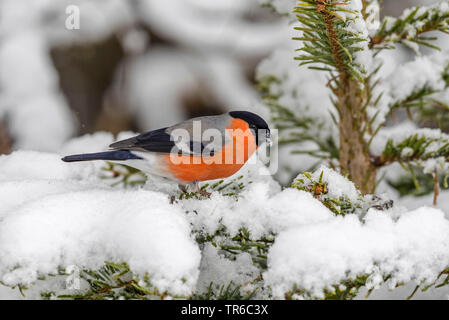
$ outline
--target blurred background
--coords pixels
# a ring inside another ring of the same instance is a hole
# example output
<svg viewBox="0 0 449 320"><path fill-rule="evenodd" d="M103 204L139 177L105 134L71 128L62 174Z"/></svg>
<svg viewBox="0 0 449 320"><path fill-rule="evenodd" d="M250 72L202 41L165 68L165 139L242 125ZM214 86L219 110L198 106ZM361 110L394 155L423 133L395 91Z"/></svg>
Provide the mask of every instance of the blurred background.
<svg viewBox="0 0 449 320"><path fill-rule="evenodd" d="M63 143L72 137L99 131L108 131L116 134L122 131L141 132L166 126L190 117L222 113L234 109L247 110L264 113L255 84L255 71L258 63L275 49L290 41L290 29L286 20L262 5L263 0L94 0L0 0L0 155L19 148L47 151L57 151ZM382 14L399 15L403 9L412 5L433 3L437 1L411 0L384 0ZM78 12L80 20L78 29L73 19Z"/></svg>

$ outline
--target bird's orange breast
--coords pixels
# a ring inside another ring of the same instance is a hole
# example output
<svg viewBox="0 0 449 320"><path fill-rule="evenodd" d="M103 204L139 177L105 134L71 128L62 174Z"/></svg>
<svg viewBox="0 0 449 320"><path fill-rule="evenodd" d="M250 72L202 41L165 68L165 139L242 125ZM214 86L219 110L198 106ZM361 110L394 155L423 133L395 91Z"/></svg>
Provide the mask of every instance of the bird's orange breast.
<svg viewBox="0 0 449 320"><path fill-rule="evenodd" d="M211 156L175 155L166 155L164 161L168 172L176 179L182 182L188 183L194 181L200 181L211 180L228 177L232 175L239 170L256 150L257 146L255 138L249 129L248 125L245 121L238 119L233 119L230 126L227 127L226 130L231 138L229 142L218 152Z"/></svg>

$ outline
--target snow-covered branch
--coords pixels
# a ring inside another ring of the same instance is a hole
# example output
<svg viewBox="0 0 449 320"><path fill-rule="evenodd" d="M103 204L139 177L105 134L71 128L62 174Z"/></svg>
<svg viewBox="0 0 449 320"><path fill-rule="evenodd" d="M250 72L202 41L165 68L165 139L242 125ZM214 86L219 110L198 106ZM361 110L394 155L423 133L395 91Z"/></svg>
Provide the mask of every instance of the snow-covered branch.
<svg viewBox="0 0 449 320"><path fill-rule="evenodd" d="M380 28L375 35L371 39L370 48L384 48L395 43L402 43L410 46L416 50L422 45L434 48L438 48L433 41L437 39L433 37L426 37L424 34L431 31L437 31L448 32L449 12L449 5L446 0L431 6L419 6L405 10L403 14L398 18L388 17L384 18Z"/></svg>
<svg viewBox="0 0 449 320"><path fill-rule="evenodd" d="M379 148L384 141L382 154L375 157L374 161L377 165L381 166L389 164L393 162L397 162L405 164L412 163L416 164L423 168L425 173L432 173L436 170L441 171L447 171L449 168L449 135L443 133L438 129L417 129L413 130L402 130L402 133L395 130L389 133L387 129L385 135L381 132L374 142ZM379 153L377 150L375 153Z"/></svg>
<svg viewBox="0 0 449 320"><path fill-rule="evenodd" d="M447 89L449 82L447 78L447 72L449 65L449 58L446 53L434 53L436 54L418 57L413 61L407 63L397 68L392 76L386 82L389 93L392 98L392 102L390 106L390 111L402 107L408 108L413 107L422 107L428 102L432 95Z"/></svg>

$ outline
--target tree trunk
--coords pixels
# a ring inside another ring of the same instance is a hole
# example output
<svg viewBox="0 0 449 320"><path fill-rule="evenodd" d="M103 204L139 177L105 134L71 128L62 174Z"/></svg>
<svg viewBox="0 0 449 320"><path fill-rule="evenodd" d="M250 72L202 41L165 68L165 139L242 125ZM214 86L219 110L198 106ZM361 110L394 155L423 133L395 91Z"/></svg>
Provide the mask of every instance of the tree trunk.
<svg viewBox="0 0 449 320"><path fill-rule="evenodd" d="M364 109L367 102L370 90L368 84L362 87L362 80L353 79L344 65L337 33L334 27L335 17L326 11L323 11L325 21L336 69L338 70L338 76L330 81L330 86L336 97L335 106L339 113L340 120L339 125L340 146L339 153L341 173L349 175L349 178L353 181L363 194L373 193L376 185L376 175L377 169L371 161L369 151L363 136L365 132L371 133L371 128L369 128L369 120Z"/></svg>
<svg viewBox="0 0 449 320"><path fill-rule="evenodd" d="M348 174L349 177L364 194L373 193L376 185L376 178L377 168L371 161L369 151L363 135L364 128L369 122L363 107L366 103L367 97L367 88L361 89L359 83L351 79L343 79L340 86L335 93L337 96L336 106L339 111L340 117L339 127L340 141L340 147L339 152L341 170L343 174Z"/></svg>

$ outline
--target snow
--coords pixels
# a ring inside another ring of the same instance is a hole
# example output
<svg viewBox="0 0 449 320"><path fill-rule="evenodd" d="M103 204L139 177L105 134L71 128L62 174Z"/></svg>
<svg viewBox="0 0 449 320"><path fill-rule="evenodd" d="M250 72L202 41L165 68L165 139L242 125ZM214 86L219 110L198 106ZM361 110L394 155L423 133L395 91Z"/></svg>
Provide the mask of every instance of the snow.
<svg viewBox="0 0 449 320"><path fill-rule="evenodd" d="M282 35L285 27L283 21L277 20L271 20L252 21L245 19L245 15L252 14L260 10L257 0L240 1L236 0L218 0L211 4L206 1L190 0L173 0L169 2L151 1L142 2L139 8L143 22L154 28L155 32L188 48L205 49L230 52L239 56L253 56L256 51L260 54L267 53L282 41Z"/></svg>
<svg viewBox="0 0 449 320"><path fill-rule="evenodd" d="M401 143L410 137L415 136L419 139L425 138L429 142L424 149L422 148L419 159L412 161L424 168L424 173L433 173L436 169L440 172L446 172L449 168L449 166L444 156L439 156L441 152L444 152L446 147L449 142L449 134L443 133L440 129L418 128L412 123L408 122L404 122L399 125L381 130L374 139L370 148L373 155L378 156L382 155L386 145L387 141L391 141L396 148L401 148ZM410 147L404 147L401 152L402 156L414 154Z"/></svg>
<svg viewBox="0 0 449 320"><path fill-rule="evenodd" d="M369 1L367 5L365 10L366 12L366 21L368 30L371 36L377 31L380 26L380 5L378 0L371 0L373 1Z"/></svg>
<svg viewBox="0 0 449 320"><path fill-rule="evenodd" d="M395 126L387 127L382 129L373 140L370 146L371 153L375 156L380 156L383 152L385 148L386 143L389 138L394 138L397 143L405 138L411 133L418 129L416 125L412 122L408 121L404 121Z"/></svg>
<svg viewBox="0 0 449 320"><path fill-rule="evenodd" d="M231 236L236 234L243 227L249 230L251 234L251 238L256 239L273 232L278 232L291 226L320 221L330 218L331 214L329 210L322 204L308 193L294 189L286 189L270 197L268 194L268 185L261 183L253 183L249 188L242 193L237 202L231 198L218 195L214 195L213 199L205 200L200 202L195 200L188 200L183 203L184 208L189 211L189 216L195 229L204 231L210 234L215 233L221 225L225 225ZM305 205L298 209L298 203L302 203ZM204 214L199 215L195 212L201 212Z"/></svg>
<svg viewBox="0 0 449 320"><path fill-rule="evenodd" d="M104 182L97 177L98 173L92 163L82 163L69 166L62 162L59 155L28 151L19 151L7 156L1 156L0 189L4 198L0 210L1 229L0 244L0 278L6 285L31 284L42 274L57 273L58 267L66 267L72 265L88 268L98 268L105 261L128 262L131 268L139 275L149 274L154 285L162 292L166 290L173 294L187 295L191 293L196 283L200 258L199 250L190 235L190 228L180 208L170 205L167 195L147 190L136 190L129 192L112 189Z"/></svg>
<svg viewBox="0 0 449 320"><path fill-rule="evenodd" d="M6 156L0 156L0 189L4 198L0 210L1 229L0 248L0 277L4 283L11 285L34 283L40 274L55 273L59 267L74 265L87 268L98 268L105 261L128 262L131 268L141 277L148 272L154 285L162 292L167 290L172 294L188 295L193 291L198 275L200 254L190 235L190 228L180 208L170 205L167 195L147 190L136 190L129 192L113 189L98 177L100 163L79 163L69 166L60 160L61 155L30 151L18 151ZM86 146L95 149L110 144L113 135L102 133L77 138L66 145L65 150L79 150ZM123 133L122 138L131 134Z"/></svg>
<svg viewBox="0 0 449 320"><path fill-rule="evenodd" d="M57 75L48 55L45 42L36 31L29 30L5 38L0 46L0 86L3 90L0 94L0 117L8 117L10 130L17 148L22 148L54 151L61 146L63 142L73 134L74 124L71 113L65 100L58 91Z"/></svg>
<svg viewBox="0 0 449 320"><path fill-rule="evenodd" d="M256 77L260 84L267 82L269 95L277 97L275 103L291 111L298 119L310 119L309 122L316 124L305 128L298 128L280 133L279 140L288 139L296 133L303 134L323 142L328 138L337 136L337 130L329 114L335 110L330 99L331 92L326 85L328 80L325 73L308 69L305 65L299 68L297 62L293 59L296 54L294 50L299 43L290 40L285 46L276 50L258 65ZM312 166L316 160L306 155L293 155L289 152L296 150L316 150L318 145L313 141L305 141L297 145L284 145L279 147L279 169L277 177L284 185L292 181L290 171L295 175L299 172ZM291 26L291 36L294 32L293 28L296 24ZM264 109L269 110L266 105Z"/></svg>
<svg viewBox="0 0 449 320"><path fill-rule="evenodd" d="M415 60L411 61L397 67L395 71L387 81L391 96L393 97L395 102L404 100L412 94L422 88L427 88L436 91L440 91L445 89L446 85L441 75L448 64L449 60L447 53L442 52L438 52L431 55L415 57Z"/></svg>
<svg viewBox="0 0 449 320"><path fill-rule="evenodd" d="M402 15L398 18L386 17L387 23L384 31L390 35L385 38L385 42L391 41L395 41L402 38L406 40L412 40L416 35L420 31L421 31L424 25L422 21L427 22L431 21L436 18L444 17L449 8L447 1L438 1L440 2L426 6L412 7L405 10ZM408 15L418 8L417 12L411 20L409 19L402 33L391 32L395 24L398 19L403 20L407 20ZM412 44L412 48L415 52L419 53L419 48L416 44L411 41L408 41L408 44ZM442 25L447 27L447 22L443 22ZM420 17L419 20L416 18Z"/></svg>
<svg viewBox="0 0 449 320"><path fill-rule="evenodd" d="M340 198L346 196L352 202L356 202L360 200L361 196L360 190L358 191L353 182L339 174L339 173L323 165L322 165L311 174L310 173L310 178L314 181L321 181L328 185L327 192L328 190L327 196L331 198ZM306 184L310 179L303 174L299 174L294 180L293 185L295 185L295 182L299 180L303 180Z"/></svg>
<svg viewBox="0 0 449 320"><path fill-rule="evenodd" d="M0 24L0 35L2 39L0 47L0 119L7 118L8 130L14 140L14 149L30 149L42 151L56 151L74 134L76 122L59 87L57 72L50 58L50 49L55 46L81 42L98 41L108 36L114 31L130 25L134 20L129 3L118 0L112 0L95 2L83 0L70 1L66 0L56 1L43 1L39 0L25 1L6 0L0 2L0 10L2 17ZM80 13L80 30L70 30L64 27L67 16L66 9L69 5L78 6Z"/></svg>
<svg viewBox="0 0 449 320"><path fill-rule="evenodd" d="M232 56L216 53L210 53L203 55L194 54L173 49L169 47L159 46L129 63L126 76L129 80L126 86L126 97L131 107L131 112L136 116L139 126L145 130L155 129L185 120L187 115L184 106L186 98L196 94L205 95L204 91L213 96L219 104L227 110L240 110L245 105L244 109L260 114L262 108L257 109L258 96L252 84L247 80L239 62ZM165 112L159 112L162 105Z"/></svg>
<svg viewBox="0 0 449 320"><path fill-rule="evenodd" d="M264 274L267 284L272 286L274 295L281 298L296 283L318 297L322 297L322 290L348 277L354 278L358 274L392 274L391 286L401 282L418 281L431 281L449 264L449 222L441 211L433 208L421 208L404 214L396 222L387 214L371 209L363 223L354 215L334 218L323 223L299 228L293 228L279 234L268 256L269 270ZM368 288L380 284L374 281Z"/></svg>
<svg viewBox="0 0 449 320"><path fill-rule="evenodd" d="M354 54L355 62L360 68L361 73L369 73L374 70L373 59L373 53L370 51L368 46L369 42L369 28L367 23L363 17L362 13L363 5L362 0L352 0L348 2L344 2L344 5L340 5L341 9L348 10L351 12L344 11L338 12L346 21L345 29L356 35L360 39L365 40L356 45L362 49Z"/></svg>
<svg viewBox="0 0 449 320"><path fill-rule="evenodd" d="M114 34L119 37L124 50L129 54L123 61L112 89L122 90L125 86L127 90L118 93L125 99L123 103L131 106L131 112L139 122L139 129L144 131L185 119L185 102L192 96L206 97L208 105L216 105L225 110L256 108L257 93L247 76L247 72L255 62L285 40L282 36L288 28L284 20L270 16L269 10L261 8L257 1L216 1L212 3L196 0L163 2L153 1L132 2L116 0L95 1L83 0L44 1L40 0L21 1L5 0L0 3L2 18L0 22L0 87L0 119L7 120L8 132L12 135L15 150L23 148L41 151L56 151L75 133L76 121L59 87L57 72L50 58L50 50L54 48L100 41ZM78 6L80 14L80 29L70 30L65 27L67 6ZM174 42L175 47L168 49L159 44L152 44L141 29L142 25L166 40ZM148 56L143 51L151 46ZM166 112L160 113L161 105ZM260 19L268 15L270 19Z"/></svg>
<svg viewBox="0 0 449 320"><path fill-rule="evenodd" d="M258 288L256 297L267 298L272 294L280 299L296 283L311 294L320 298L323 289L351 276L363 273L372 274L370 286L383 285L374 280L384 273L394 276L387 286L399 281L430 281L449 264L449 223L440 209L423 207L410 211L401 206L385 211L369 210L365 216L350 213L344 217L337 217L317 199L307 192L292 188L282 189L269 175L261 174L262 164L246 164L242 171L225 181L242 181L245 187L234 195L226 197L225 192L213 191L211 198L198 200L194 198L179 200L170 205L169 194L148 182L146 186L127 189L112 187L100 177L102 163L65 163L59 160L61 155L31 151L18 151L0 158L0 258L0 280L7 285L26 284L32 287L29 297L33 297L33 292L47 290L59 292L65 290L63 278L47 281L36 280L42 275L57 273L58 268L77 267L95 269L101 267L104 261L127 262L137 277L150 276L150 281L161 292L168 290L170 296L206 292L212 280L216 289L228 285L232 279L235 285L244 284L240 289L241 294L248 294ZM197 231L213 235L224 226L230 238L246 227L252 240L275 235L275 242L268 252L268 269L264 270L253 264L249 253L240 253L233 259L226 258L220 250L208 243L199 246L193 238ZM329 184L329 194L333 197L346 197L351 200L362 201L352 182L326 167L321 167L311 174L317 181L323 171L323 181ZM109 144L113 137L105 132L73 139L64 146L63 150L101 150ZM1 289L3 297L16 297L15 292ZM127 132L119 135L125 138L133 133ZM257 280L262 272L264 281Z"/></svg>
<svg viewBox="0 0 449 320"><path fill-rule="evenodd" d="M269 91L271 95L279 96L278 103L283 106L299 114L303 114L304 117L314 117L321 118L328 117L330 110L334 110L329 98L331 93L329 89L325 87L327 81L325 74L311 70L305 67L298 68L297 62L292 59L295 55L294 49L297 43L292 43L291 47L278 49L273 52L271 56L261 62L257 69L257 78L260 82L266 77L272 76L277 80L270 83ZM313 108L314 105L319 105L319 108ZM324 90L316 90L317 87Z"/></svg>
<svg viewBox="0 0 449 320"><path fill-rule="evenodd" d="M6 34L10 34L27 30L29 31L33 30L42 39L48 40L52 45L67 44L79 41L95 41L109 36L115 30L120 29L124 29L133 22L133 18L132 7L129 3L118 0L110 0L97 2L93 2L88 0L62 0L58 1L38 0L33 0L25 2L12 0L5 0L0 4L4 19L2 19L0 30ZM70 5L78 7L80 14L80 30L74 30L65 29L65 22L68 16L65 9Z"/></svg>
<svg viewBox="0 0 449 320"><path fill-rule="evenodd" d="M291 14L295 6L296 2L295 0L259 0L260 5L268 5L274 8L279 14L286 15Z"/></svg>
<svg viewBox="0 0 449 320"><path fill-rule="evenodd" d="M397 201L400 205L407 205L408 208L412 209L416 209L424 205L430 205L433 203L433 199L434 195L430 194L431 195L422 196L420 197L406 196L395 201ZM446 214L447 218L449 218L449 190L441 190L438 198L436 207L442 209Z"/></svg>
<svg viewBox="0 0 449 320"><path fill-rule="evenodd" d="M55 154L31 151L17 151L9 155L4 155L0 156L0 162L2 169L0 175L0 181L17 180L55 180L72 179L76 178L81 179L83 176L80 167L91 167L91 164L80 164L70 168L61 163L59 156ZM93 174L92 170L89 174Z"/></svg>
<svg viewBox="0 0 449 320"><path fill-rule="evenodd" d="M207 243L202 252L202 257L200 269L200 276L197 283L196 292L207 292L211 282L216 290L219 291L221 287L226 288L232 280L233 285L244 284L240 291L242 295L251 293L255 288L250 283L259 276L259 269L252 263L251 256L247 253L242 253L238 255L234 261L226 258L222 256L217 248Z"/></svg>
<svg viewBox="0 0 449 320"><path fill-rule="evenodd" d="M186 295L190 293L197 279L200 256L199 250L190 236L188 223L183 217L182 211L171 206L166 196L148 191L125 192L117 191L87 190L47 196L23 206L5 215L1 224L0 246L1 258L0 270L2 282L8 285L22 284L27 285L35 281L40 274L57 273L58 267L74 265L91 269L99 268L104 261L127 262L137 275L142 277L147 272L153 284L162 292L166 290L174 294Z"/></svg>

